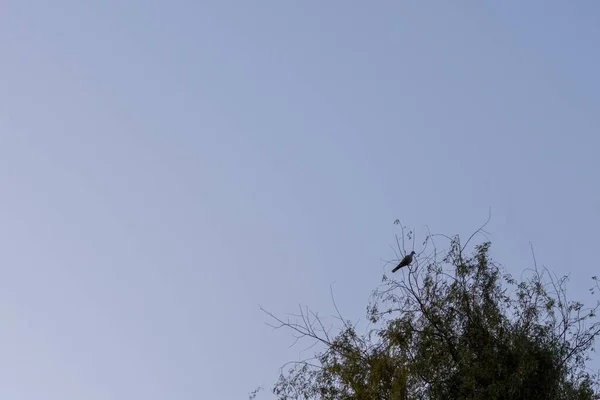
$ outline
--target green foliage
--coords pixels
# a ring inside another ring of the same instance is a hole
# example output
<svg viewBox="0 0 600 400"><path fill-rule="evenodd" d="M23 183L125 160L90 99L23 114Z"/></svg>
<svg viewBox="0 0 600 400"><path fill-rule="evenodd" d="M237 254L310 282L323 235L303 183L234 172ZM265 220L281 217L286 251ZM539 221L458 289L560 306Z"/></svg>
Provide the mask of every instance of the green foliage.
<svg viewBox="0 0 600 400"><path fill-rule="evenodd" d="M298 337L315 340L324 348L313 358L296 362L283 368L273 392L279 400L304 399L345 400L406 399L599 399L594 384L596 377L587 372L586 365L595 338L600 331L600 324L596 319L596 308L584 309L583 304L567 300L565 290L566 278L558 279L535 267L521 282L505 273L491 259L489 241L476 246L469 256L465 256L459 237L449 238L449 248L438 261L439 250L434 246L432 251L419 253L418 261L404 271L397 281L384 276L383 285L374 292L368 308L368 317L372 327L364 334L358 334L356 326L340 317L342 328L334 336L317 314L301 309L298 323L284 321L270 314L278 323L275 327L292 329ZM424 244L432 246L431 235Z"/></svg>

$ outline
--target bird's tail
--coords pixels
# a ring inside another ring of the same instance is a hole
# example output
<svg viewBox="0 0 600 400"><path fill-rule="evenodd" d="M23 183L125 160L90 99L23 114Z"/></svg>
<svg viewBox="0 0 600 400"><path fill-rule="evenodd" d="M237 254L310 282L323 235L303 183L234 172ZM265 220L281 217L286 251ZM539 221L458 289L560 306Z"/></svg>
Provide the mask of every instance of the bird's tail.
<svg viewBox="0 0 600 400"><path fill-rule="evenodd" d="M398 266L394 268L391 272L394 273L399 269L402 267L399 265Z"/></svg>

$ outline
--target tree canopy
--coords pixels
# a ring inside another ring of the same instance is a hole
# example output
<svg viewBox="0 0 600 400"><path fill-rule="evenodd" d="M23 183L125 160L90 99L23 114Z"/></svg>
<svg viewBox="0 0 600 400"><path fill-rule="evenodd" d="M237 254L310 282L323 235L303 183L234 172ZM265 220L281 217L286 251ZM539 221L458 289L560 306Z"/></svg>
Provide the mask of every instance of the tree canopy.
<svg viewBox="0 0 600 400"><path fill-rule="evenodd" d="M587 309L582 303L566 299L566 277L557 278L546 269L534 265L517 280L492 260L490 242L486 240L466 251L475 234L462 245L459 236L428 235L415 257L415 263L389 278L384 274L381 286L374 291L367 309L368 325L361 334L358 327L337 313L338 327L331 326L315 312L301 307L296 320L284 319L267 312L275 328L288 328L298 340L310 340L321 348L314 356L285 365L272 391L278 399L372 400L419 399L600 399L597 389L597 375L587 368L594 341L600 330L596 314L598 303ZM405 235L414 242L414 234L403 232L398 244L403 251ZM445 249L439 249L439 238L445 241ZM598 288L595 276L592 283Z"/></svg>

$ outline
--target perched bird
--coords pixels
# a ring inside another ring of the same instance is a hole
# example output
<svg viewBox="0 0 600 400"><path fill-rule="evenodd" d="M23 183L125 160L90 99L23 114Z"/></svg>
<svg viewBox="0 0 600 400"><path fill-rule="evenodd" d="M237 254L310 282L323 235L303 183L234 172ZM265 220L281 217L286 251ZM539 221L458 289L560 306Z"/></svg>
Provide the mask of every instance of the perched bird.
<svg viewBox="0 0 600 400"><path fill-rule="evenodd" d="M399 269L405 266L407 266L411 264L413 260L413 255L416 254L415 251L412 251L412 252L404 257L400 262L397 267L395 267L392 271L392 273L396 272Z"/></svg>

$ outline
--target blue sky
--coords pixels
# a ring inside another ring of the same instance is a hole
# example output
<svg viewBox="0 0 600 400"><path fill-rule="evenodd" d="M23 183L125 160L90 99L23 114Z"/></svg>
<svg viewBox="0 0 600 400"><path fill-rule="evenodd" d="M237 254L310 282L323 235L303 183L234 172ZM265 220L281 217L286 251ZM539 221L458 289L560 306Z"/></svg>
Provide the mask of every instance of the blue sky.
<svg viewBox="0 0 600 400"><path fill-rule="evenodd" d="M599 272L595 257L600 223L600 78L600 5L595 1L414 2L282 1L57 1L53 2L4 0L0 5L0 304L0 398L16 400L145 399L240 399L257 386L273 384L281 364L299 356L288 333L269 330L258 304L278 314L295 311L299 302L327 314L333 311L328 291L332 282L341 312L353 320L364 316L369 293L379 283L398 228L391 223L398 217L422 235L425 224L437 232L469 234L492 212L493 256L515 274L532 265L529 242L533 242L538 261L558 274L573 273L569 293L588 303L589 277Z"/></svg>

